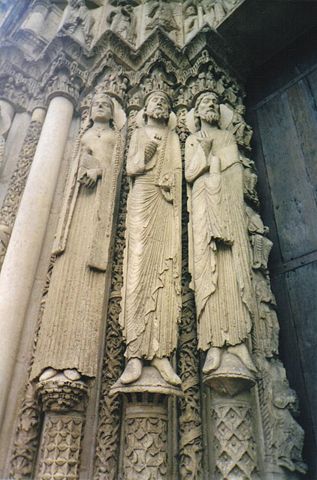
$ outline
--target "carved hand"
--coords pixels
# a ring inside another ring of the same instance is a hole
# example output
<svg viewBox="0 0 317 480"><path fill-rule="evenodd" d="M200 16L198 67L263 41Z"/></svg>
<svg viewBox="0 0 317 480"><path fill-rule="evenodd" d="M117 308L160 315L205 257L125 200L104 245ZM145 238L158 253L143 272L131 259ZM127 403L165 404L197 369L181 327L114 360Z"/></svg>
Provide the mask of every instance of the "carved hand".
<svg viewBox="0 0 317 480"><path fill-rule="evenodd" d="M84 185L85 185L86 188L91 188L95 187L96 184L98 179L101 175L101 171L98 169L89 169L84 172L83 172L79 178L79 182Z"/></svg>
<svg viewBox="0 0 317 480"><path fill-rule="evenodd" d="M198 140L207 158L208 158L209 155L212 147L212 144L213 140L206 138L199 138L196 140Z"/></svg>
<svg viewBox="0 0 317 480"><path fill-rule="evenodd" d="M145 147L145 163L148 163L152 158L157 150L158 144L155 140L148 142Z"/></svg>

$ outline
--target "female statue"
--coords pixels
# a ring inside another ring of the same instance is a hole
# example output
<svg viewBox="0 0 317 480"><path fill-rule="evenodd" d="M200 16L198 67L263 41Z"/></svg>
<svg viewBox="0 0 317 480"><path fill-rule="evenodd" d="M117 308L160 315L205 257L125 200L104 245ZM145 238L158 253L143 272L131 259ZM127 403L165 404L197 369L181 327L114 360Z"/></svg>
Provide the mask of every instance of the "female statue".
<svg viewBox="0 0 317 480"><path fill-rule="evenodd" d="M97 93L93 98L90 114L90 124L80 139L78 154L75 158L74 170L71 175L57 233L55 252L57 256L53 271L38 341L31 378L45 380L62 373L67 379L76 380L82 377L96 377L98 353L102 331L104 291L110 251L116 195L121 168L121 137L115 122L117 104L107 94Z"/></svg>

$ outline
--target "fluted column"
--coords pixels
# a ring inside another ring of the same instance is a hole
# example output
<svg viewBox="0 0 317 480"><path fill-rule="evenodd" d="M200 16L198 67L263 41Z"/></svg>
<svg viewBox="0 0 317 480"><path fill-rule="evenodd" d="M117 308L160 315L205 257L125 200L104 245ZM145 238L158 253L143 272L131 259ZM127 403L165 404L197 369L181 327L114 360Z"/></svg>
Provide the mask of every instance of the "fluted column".
<svg viewBox="0 0 317 480"><path fill-rule="evenodd" d="M1 423L15 362L25 315L45 235L61 162L63 156L74 109L72 101L64 95L56 95L51 99L28 179L20 205L0 276L0 329L2 333L0 340L0 399L0 419Z"/></svg>

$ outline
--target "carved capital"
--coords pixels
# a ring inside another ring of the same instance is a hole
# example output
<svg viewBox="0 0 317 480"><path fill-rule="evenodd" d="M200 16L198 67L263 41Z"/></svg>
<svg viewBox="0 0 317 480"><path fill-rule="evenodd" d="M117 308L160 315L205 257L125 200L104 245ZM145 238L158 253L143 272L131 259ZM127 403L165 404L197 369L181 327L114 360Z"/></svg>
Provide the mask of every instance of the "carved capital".
<svg viewBox="0 0 317 480"><path fill-rule="evenodd" d="M75 410L76 411L82 411L88 396L88 386L84 381L80 380L70 381L64 378L63 374L60 374L60 378L56 378L44 381L40 381L36 386L36 390L41 400L42 406L44 411L58 412L61 413Z"/></svg>
<svg viewBox="0 0 317 480"><path fill-rule="evenodd" d="M88 73L79 63L66 56L64 53L60 53L43 76L42 86L42 90L46 92L46 97L49 102L54 96L64 96L70 100L76 107L79 100L79 96L84 85L87 79Z"/></svg>

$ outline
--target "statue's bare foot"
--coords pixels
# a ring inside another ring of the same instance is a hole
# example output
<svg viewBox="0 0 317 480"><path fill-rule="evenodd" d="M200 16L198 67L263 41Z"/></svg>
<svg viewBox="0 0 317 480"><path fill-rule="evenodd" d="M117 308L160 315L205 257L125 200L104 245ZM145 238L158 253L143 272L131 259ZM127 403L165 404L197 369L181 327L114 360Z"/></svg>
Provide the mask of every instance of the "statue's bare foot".
<svg viewBox="0 0 317 480"><path fill-rule="evenodd" d="M45 369L40 376L39 379L40 383L42 381L46 381L54 377L58 372L56 369L50 367L46 369Z"/></svg>
<svg viewBox="0 0 317 480"><path fill-rule="evenodd" d="M168 383L172 385L179 385L181 384L181 380L177 374L176 374L171 365L169 359L165 357L163 358L158 358L156 357L152 360L151 365L153 366L158 370L164 380Z"/></svg>
<svg viewBox="0 0 317 480"><path fill-rule="evenodd" d="M74 381L79 380L81 377L80 373L75 369L65 369L63 372L64 376L69 380Z"/></svg>
<svg viewBox="0 0 317 480"><path fill-rule="evenodd" d="M133 359L128 360L126 367L120 378L121 383L124 384L129 384L134 382L138 380L140 377L142 373L142 362L140 359L136 358L131 358Z"/></svg>
<svg viewBox="0 0 317 480"><path fill-rule="evenodd" d="M253 372L257 371L247 347L244 343L242 343L237 345L228 347L228 352L236 356L240 359L247 369L248 369Z"/></svg>
<svg viewBox="0 0 317 480"><path fill-rule="evenodd" d="M215 370L220 366L221 358L221 349L218 347L210 347L207 353L206 359L202 370L205 375L206 375Z"/></svg>

